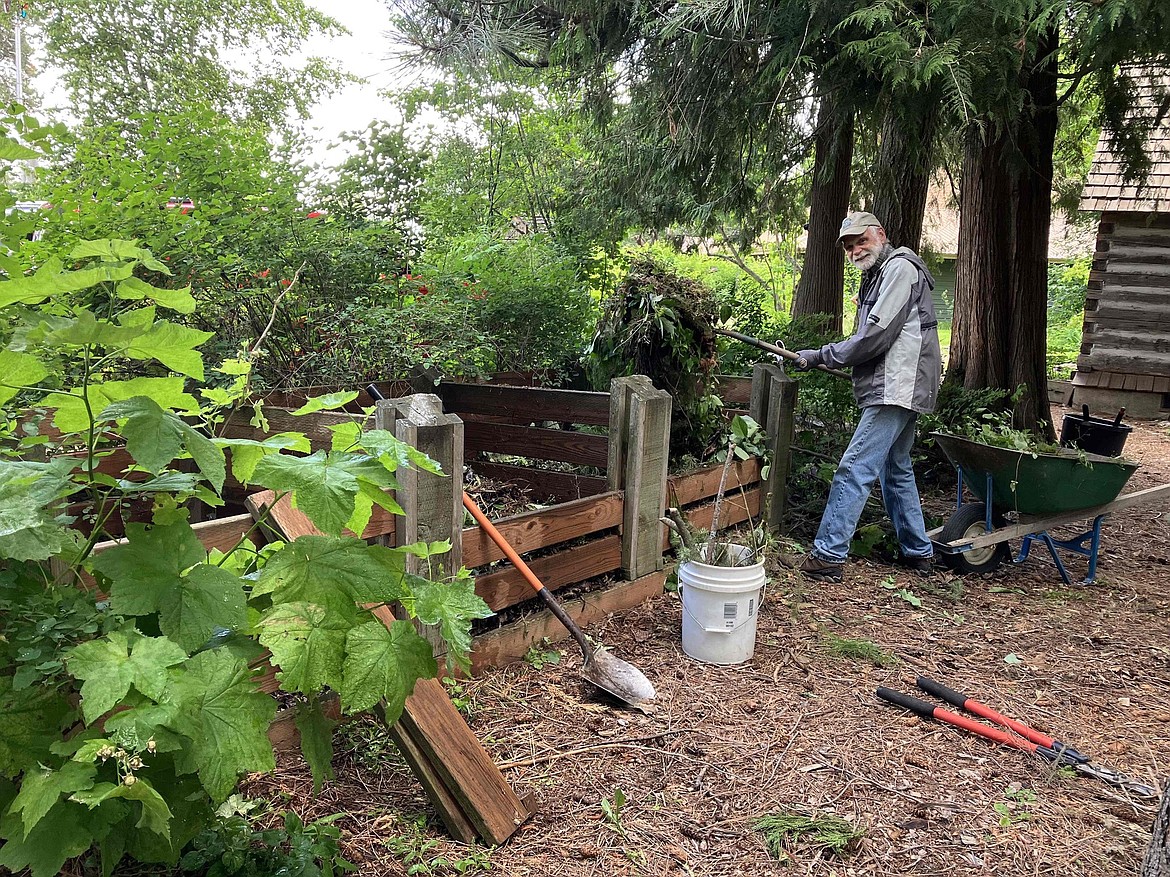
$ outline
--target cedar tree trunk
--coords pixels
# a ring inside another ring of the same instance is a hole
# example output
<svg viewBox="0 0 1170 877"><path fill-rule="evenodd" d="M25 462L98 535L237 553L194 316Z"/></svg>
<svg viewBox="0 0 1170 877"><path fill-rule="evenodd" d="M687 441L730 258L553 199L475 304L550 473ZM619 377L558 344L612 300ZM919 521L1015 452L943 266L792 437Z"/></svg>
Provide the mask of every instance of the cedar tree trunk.
<svg viewBox="0 0 1170 877"><path fill-rule="evenodd" d="M932 164L933 145L939 117L939 101L932 96L926 104L917 108L921 110L910 119L904 107L897 109L891 104L883 118L879 151L875 172L875 196L873 213L882 221L888 238L895 247L904 246L918 252L920 244Z"/></svg>
<svg viewBox="0 0 1170 877"><path fill-rule="evenodd" d="M1051 220L1053 153L1057 129L1057 63L1058 31L1051 27L1040 39L1037 64L1024 83L1033 108L1032 125L1022 127L1017 143L1021 153L1013 200L1015 205L1014 248L1009 285L1008 388L1026 386L1026 392L1017 403L1014 420L1016 427L1043 433L1048 441L1055 440L1047 394L1046 334L1047 324L1048 243Z"/></svg>
<svg viewBox="0 0 1170 877"><path fill-rule="evenodd" d="M839 333L842 327L844 284L844 258L837 239L841 222L849 211L854 122L853 112L841 107L831 92L822 98L817 120L813 177L810 194L810 215L804 264L794 298L792 312L793 317L824 313L831 317L830 328Z"/></svg>

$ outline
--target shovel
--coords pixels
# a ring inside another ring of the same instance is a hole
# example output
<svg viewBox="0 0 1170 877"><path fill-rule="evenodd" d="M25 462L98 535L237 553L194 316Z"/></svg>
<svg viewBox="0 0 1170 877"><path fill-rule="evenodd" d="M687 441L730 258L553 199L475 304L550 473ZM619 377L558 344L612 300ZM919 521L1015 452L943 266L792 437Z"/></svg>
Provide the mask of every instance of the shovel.
<svg viewBox="0 0 1170 877"><path fill-rule="evenodd" d="M617 658L602 647L593 648L581 630L467 493L463 491L462 504L534 589L557 619L563 624L580 646L584 659L580 675L587 681L625 703L636 706L654 699L657 691L641 671L629 663ZM386 399L377 387L371 384L365 389L375 401Z"/></svg>
<svg viewBox="0 0 1170 877"><path fill-rule="evenodd" d="M583 632L465 491L462 498L464 506L526 580L537 592L548 608L570 633L581 648L584 659L580 674L586 681L634 707L654 699L656 695L654 687L639 669L613 655L602 647L593 648Z"/></svg>

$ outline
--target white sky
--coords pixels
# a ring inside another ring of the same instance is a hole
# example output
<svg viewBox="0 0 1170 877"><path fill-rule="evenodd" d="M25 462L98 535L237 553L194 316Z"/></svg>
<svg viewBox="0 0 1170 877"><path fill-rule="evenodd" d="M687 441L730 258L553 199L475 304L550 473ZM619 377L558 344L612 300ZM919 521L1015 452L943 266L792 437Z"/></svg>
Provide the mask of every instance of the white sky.
<svg viewBox="0 0 1170 877"><path fill-rule="evenodd" d="M389 59L392 43L387 35L390 15L385 0L307 0L307 4L333 17L352 32L349 36L312 39L306 46L306 54L336 59L344 71L361 78L362 82L348 85L316 107L309 124L318 131L318 147L312 153L313 160L334 166L345 158L344 147L326 149L344 131L365 129L373 119L399 120L400 115L393 101L379 96L378 91L399 83L395 81L394 62Z"/></svg>

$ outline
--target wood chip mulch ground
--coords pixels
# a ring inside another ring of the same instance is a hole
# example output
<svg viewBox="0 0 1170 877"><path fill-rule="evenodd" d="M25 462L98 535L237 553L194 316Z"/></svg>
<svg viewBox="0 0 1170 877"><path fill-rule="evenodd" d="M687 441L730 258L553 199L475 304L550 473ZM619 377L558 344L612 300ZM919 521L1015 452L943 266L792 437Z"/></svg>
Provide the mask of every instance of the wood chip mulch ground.
<svg viewBox="0 0 1170 877"><path fill-rule="evenodd" d="M1042 550L1021 566L963 579L943 572L925 581L891 566L851 560L843 585L810 584L788 570L772 568L752 661L730 668L698 663L681 653L679 597L670 592L588 631L652 678L660 696L650 715L614 706L591 692L578 676L580 653L562 645L560 663L518 664L464 683L456 695L468 702L469 722L516 790L536 792L540 811L508 843L486 855L448 840L419 787L377 726L355 722L338 731L337 779L315 796L305 766L290 756L274 777L251 784L250 793L277 796L310 819L342 811L343 849L365 875L488 873L537 877L609 875L939 875L1110 877L1137 873L1155 808L1092 779L1065 776L1030 755L912 716L875 698L880 685L914 693L918 673L944 682L1160 789L1170 771L1170 503L1135 507L1106 519L1098 582L1065 587ZM783 863L770 855L755 822L766 813L842 816L864 836L839 857L798 840ZM1126 491L1170 482L1170 429L1164 422L1136 425L1125 454L1142 464ZM928 498L932 511L945 515L950 498ZM1087 563L1079 557L1068 562L1075 577L1084 576Z"/></svg>

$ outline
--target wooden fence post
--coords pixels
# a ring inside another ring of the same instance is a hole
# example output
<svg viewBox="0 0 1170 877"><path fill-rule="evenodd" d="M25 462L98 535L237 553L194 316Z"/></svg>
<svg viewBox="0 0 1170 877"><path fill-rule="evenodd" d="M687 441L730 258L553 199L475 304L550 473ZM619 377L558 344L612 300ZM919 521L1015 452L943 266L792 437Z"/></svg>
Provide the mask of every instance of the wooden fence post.
<svg viewBox="0 0 1170 877"><path fill-rule="evenodd" d="M774 533L779 532L786 506L787 479L791 464L791 450L794 432L797 383L776 363L758 363L754 366L750 410L752 418L768 433L772 454L769 477L763 483L764 495L761 501L761 512L768 523L768 529Z"/></svg>
<svg viewBox="0 0 1170 877"><path fill-rule="evenodd" d="M609 450L607 476L610 490L623 490L622 566L625 577L631 581L663 568L663 533L660 519L666 507L666 498L671 420L671 398L669 393L655 389L647 376L636 375L611 381Z"/></svg>
<svg viewBox="0 0 1170 877"><path fill-rule="evenodd" d="M463 483L464 446L463 423L457 416L444 414L440 398L432 394L417 394L412 396L376 402L375 427L392 432L400 440L425 453L440 465L444 474L438 475L414 468L401 468L395 473L400 487L395 496L405 513L395 524L395 544L400 546L416 542L451 541L451 552L434 559L437 577L452 575L462 567ZM435 631L420 624L420 632L434 645L437 657L445 653L445 644ZM407 570L416 574L424 571L424 562L421 558L407 557Z"/></svg>

